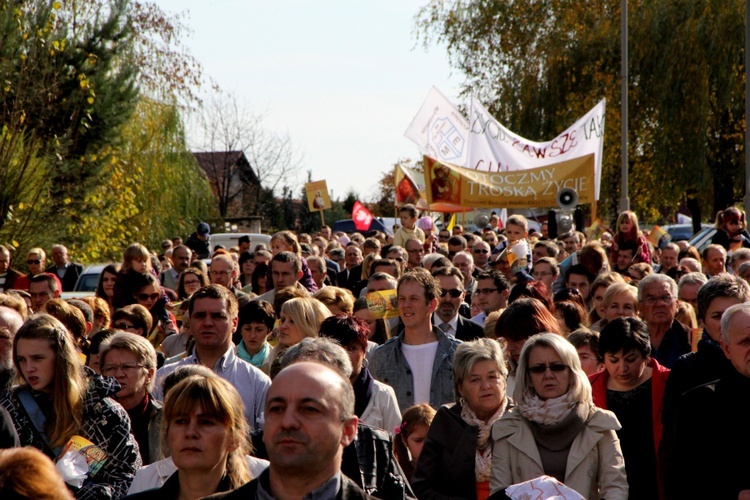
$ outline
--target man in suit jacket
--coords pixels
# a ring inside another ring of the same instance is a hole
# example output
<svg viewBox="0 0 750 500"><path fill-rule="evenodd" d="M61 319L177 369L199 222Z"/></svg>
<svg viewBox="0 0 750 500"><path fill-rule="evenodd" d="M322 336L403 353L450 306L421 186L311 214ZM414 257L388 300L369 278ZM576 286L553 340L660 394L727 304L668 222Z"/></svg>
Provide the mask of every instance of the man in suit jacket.
<svg viewBox="0 0 750 500"><path fill-rule="evenodd" d="M459 312L465 296L463 276L460 270L454 267L443 267L435 270L433 274L438 280L442 289L442 294L439 300L439 305L433 316L433 323L445 333L463 341L469 341L484 336L484 330L482 326L460 315Z"/></svg>
<svg viewBox="0 0 750 500"><path fill-rule="evenodd" d="M338 286L349 289L352 292L361 278L362 266L361 266L363 258L361 250L356 243L350 243L345 250L345 268L338 274L337 278Z"/></svg>
<svg viewBox="0 0 750 500"><path fill-rule="evenodd" d="M7 290L13 289L17 279L23 275L11 267L11 255L9 249L1 244L0 246L0 292L3 292Z"/></svg>
<svg viewBox="0 0 750 500"><path fill-rule="evenodd" d="M62 284L62 291L73 291L79 277L83 272L83 265L69 262L68 252L67 248L60 244L55 244L52 248L51 257L55 264L46 268L45 272L55 275L59 278Z"/></svg>
<svg viewBox="0 0 750 500"><path fill-rule="evenodd" d="M370 497L340 471L343 449L353 441L357 432L358 419L354 412L354 393L350 382L339 372L321 363L302 361L282 369L274 379L267 393L263 439L268 454L270 465L258 478L230 492L210 496L211 499L284 498L301 498L308 495L313 498L361 499Z"/></svg>

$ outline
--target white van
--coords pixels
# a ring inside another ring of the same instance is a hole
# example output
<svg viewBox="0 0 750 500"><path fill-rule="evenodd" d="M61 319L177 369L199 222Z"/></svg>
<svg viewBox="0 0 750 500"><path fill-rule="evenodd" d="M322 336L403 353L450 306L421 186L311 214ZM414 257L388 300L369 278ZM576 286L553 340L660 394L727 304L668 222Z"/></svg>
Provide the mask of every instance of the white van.
<svg viewBox="0 0 750 500"><path fill-rule="evenodd" d="M216 246L220 245L228 250L232 247L239 245L238 241L241 236L249 236L251 240L251 252L254 252L258 244L265 244L270 250L270 244L271 236L266 234L256 233L216 233L210 235L211 250L213 251Z"/></svg>

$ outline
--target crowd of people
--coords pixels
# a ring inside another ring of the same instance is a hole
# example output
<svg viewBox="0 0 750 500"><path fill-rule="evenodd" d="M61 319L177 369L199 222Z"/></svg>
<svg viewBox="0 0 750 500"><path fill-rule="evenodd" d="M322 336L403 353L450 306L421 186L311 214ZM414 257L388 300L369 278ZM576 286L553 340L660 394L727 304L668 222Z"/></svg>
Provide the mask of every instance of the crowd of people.
<svg viewBox="0 0 750 500"><path fill-rule="evenodd" d="M412 205L403 205L395 234L333 232L326 225L314 234L279 231L266 246L243 236L233 248L211 247L209 224L201 223L190 237L164 241L157 250L135 242L123 250L121 262L105 265L95 293L78 299L62 299L61 293L72 290L84 267L71 261L64 244L53 245L49 268L42 247L26 252L28 274L15 271L12 252L0 244L0 498L99 499L299 498L468 499L524 498L519 491L529 484L540 498L633 499L750 498L747 454L750 374L750 241L743 212L733 207L718 213L714 241L700 252L685 242L656 241L640 228L635 212L620 213L614 229L590 238L582 231L550 235L546 222L535 232L523 216L491 217L486 228L468 233L459 225L439 228Z"/></svg>

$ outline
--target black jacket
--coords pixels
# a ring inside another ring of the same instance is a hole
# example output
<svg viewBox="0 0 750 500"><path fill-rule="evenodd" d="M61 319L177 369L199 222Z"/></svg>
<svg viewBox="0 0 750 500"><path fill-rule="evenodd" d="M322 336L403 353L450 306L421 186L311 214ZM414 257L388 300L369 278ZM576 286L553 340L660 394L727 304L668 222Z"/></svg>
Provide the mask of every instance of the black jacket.
<svg viewBox="0 0 750 500"><path fill-rule="evenodd" d="M74 291L78 278L83 272L83 266L80 264L70 263L66 269L62 278L60 278L62 285L62 291L68 292L69 291ZM53 265L48 267L45 271L46 272L57 276L57 267Z"/></svg>
<svg viewBox="0 0 750 500"><path fill-rule="evenodd" d="M210 258L211 252L210 235L205 241L201 241L198 237L197 233L193 232L188 238L185 242L185 245L198 255L198 258L203 259Z"/></svg>
<svg viewBox="0 0 750 500"><path fill-rule="evenodd" d="M235 499L250 500L255 499L259 484L262 483L266 491L270 490L269 484L270 482L268 469L265 469L258 478L230 492L216 494L205 498L205 500L215 500L222 499L226 500ZM342 482L335 500L348 500L367 499L374 498L367 494L360 488L344 475L342 473ZM168 500L165 498L161 498L157 500Z"/></svg>
<svg viewBox="0 0 750 500"><path fill-rule="evenodd" d="M457 322L457 326L455 334L455 338L464 342L474 340L478 338L484 337L484 328L480 325L464 317L459 314ZM433 325L438 326L433 321Z"/></svg>
<svg viewBox="0 0 750 500"><path fill-rule="evenodd" d="M343 449L341 468L342 473L368 494L374 497L391 500L406 499L417 499L405 478L404 474L393 453L393 445L391 435L386 431L359 422L355 440ZM252 434L252 441L255 457L264 459L268 459L267 451L262 439L263 435L262 430Z"/></svg>
<svg viewBox="0 0 750 500"><path fill-rule="evenodd" d="M338 286L344 288L348 289L353 292L357 284L361 281L362 265L356 266L350 270L344 270L338 273L337 278ZM348 271L348 277L346 276Z"/></svg>

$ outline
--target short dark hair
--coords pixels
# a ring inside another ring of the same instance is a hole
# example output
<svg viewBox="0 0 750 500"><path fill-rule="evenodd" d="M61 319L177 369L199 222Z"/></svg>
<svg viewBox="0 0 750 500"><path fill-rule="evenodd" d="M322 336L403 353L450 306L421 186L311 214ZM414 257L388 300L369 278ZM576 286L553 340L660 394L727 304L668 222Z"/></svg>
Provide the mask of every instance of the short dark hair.
<svg viewBox="0 0 750 500"><path fill-rule="evenodd" d="M496 269L488 269L490 270L481 271L476 277L477 281L481 280L492 279L495 285L500 292L511 289L511 284L507 277L502 273Z"/></svg>
<svg viewBox="0 0 750 500"><path fill-rule="evenodd" d="M557 258L560 250L558 246L553 242L549 240L543 240L537 242L534 246L534 248L540 247L544 247L547 253L547 256L553 258Z"/></svg>
<svg viewBox="0 0 750 500"><path fill-rule="evenodd" d="M228 313L230 318L235 318L238 314L238 304L237 299L233 292L223 286L212 284L197 290L190 298L189 313L192 317L195 301L203 298L222 299L225 301Z"/></svg>
<svg viewBox="0 0 750 500"><path fill-rule="evenodd" d="M245 243L250 244L251 242L251 238L247 235L242 235L238 240L238 244L242 244Z"/></svg>
<svg viewBox="0 0 750 500"><path fill-rule="evenodd" d="M43 272L32 277L29 282L32 283L41 283L46 282L53 293L59 290L58 283L57 279L50 273Z"/></svg>
<svg viewBox="0 0 750 500"><path fill-rule="evenodd" d="M295 253L287 251L282 251L272 257L271 262L271 268L273 268L272 263L275 262L288 263L290 262L294 264L294 268L295 274L302 270L302 264L300 258Z"/></svg>
<svg viewBox="0 0 750 500"><path fill-rule="evenodd" d="M450 246L455 246L459 245L463 247L463 248L467 248L468 247L468 243L464 237L460 235L454 235L456 236L451 236L451 237L448 242L449 247Z"/></svg>
<svg viewBox="0 0 750 500"><path fill-rule="evenodd" d="M275 312L271 303L263 300L255 300L250 302L239 308L237 329L239 330L245 325L251 323L260 323L265 325L270 330L272 330L277 317Z"/></svg>
<svg viewBox="0 0 750 500"><path fill-rule="evenodd" d="M572 266L566 271L565 278L566 283L569 281L570 275L574 274L579 275L585 276L590 283L594 281L594 276L581 264L577 264Z"/></svg>
<svg viewBox="0 0 750 500"><path fill-rule="evenodd" d="M609 353L616 353L620 351L628 352L634 350L641 353L645 357L649 356L651 352L651 348L648 330L646 323L636 318L630 317L624 318L617 318L609 322L600 332L599 346L599 350L602 357Z"/></svg>
<svg viewBox="0 0 750 500"><path fill-rule="evenodd" d="M347 314L337 314L339 315L327 317L321 324L319 334L322 337L327 337L336 341L344 348L354 344L359 346L366 352L368 344L368 333L369 329L367 324L363 319Z"/></svg>

